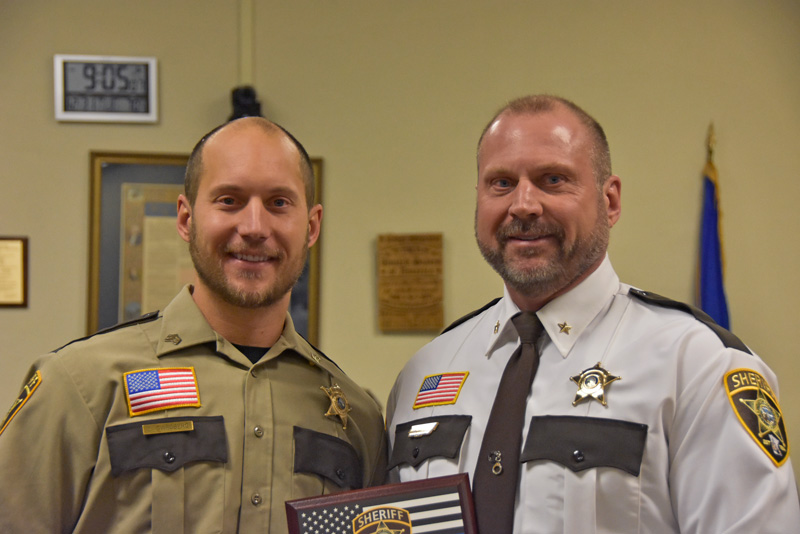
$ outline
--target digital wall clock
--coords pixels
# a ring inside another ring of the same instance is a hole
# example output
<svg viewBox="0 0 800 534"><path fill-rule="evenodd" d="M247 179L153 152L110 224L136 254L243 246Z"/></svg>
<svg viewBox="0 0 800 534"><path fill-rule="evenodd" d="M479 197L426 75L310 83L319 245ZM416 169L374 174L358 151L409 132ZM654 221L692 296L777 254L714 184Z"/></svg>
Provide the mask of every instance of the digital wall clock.
<svg viewBox="0 0 800 534"><path fill-rule="evenodd" d="M149 122L157 122L157 62L155 58L142 57L72 55L57 54L54 58L55 115L58 121Z"/></svg>

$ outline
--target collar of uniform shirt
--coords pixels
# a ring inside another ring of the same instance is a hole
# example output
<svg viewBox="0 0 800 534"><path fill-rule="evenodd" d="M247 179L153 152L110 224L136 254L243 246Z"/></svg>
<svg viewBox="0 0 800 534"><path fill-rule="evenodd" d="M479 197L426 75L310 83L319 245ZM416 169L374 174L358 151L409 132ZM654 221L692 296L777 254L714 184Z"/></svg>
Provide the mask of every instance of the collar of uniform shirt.
<svg viewBox="0 0 800 534"><path fill-rule="evenodd" d="M194 302L191 295L191 286L187 285L181 291L175 299L162 311L163 318L159 337L156 341L156 353L159 358L163 356L188 347L205 343L215 343L218 335L213 331Z"/></svg>
<svg viewBox="0 0 800 534"><path fill-rule="evenodd" d="M516 329L510 319L520 311L516 304L512 301L506 289L504 289L504 299L493 309L491 314L486 314L490 324L485 327L493 329L493 334L489 337L485 355L487 358L498 349L504 345L510 343L517 345L519 342L519 337ZM496 324L499 325L495 332L494 329Z"/></svg>
<svg viewBox="0 0 800 534"><path fill-rule="evenodd" d="M589 324L605 309L610 306L613 295L618 291L620 283L607 255L599 268L576 287L545 305L537 313L550 339L561 355L565 358ZM508 291L504 289L504 301L492 323L499 320L500 326L496 334L490 337L487 355L512 339L518 339L518 334L509 319L520 310L510 298ZM562 332L559 323L566 322L570 327L568 334Z"/></svg>

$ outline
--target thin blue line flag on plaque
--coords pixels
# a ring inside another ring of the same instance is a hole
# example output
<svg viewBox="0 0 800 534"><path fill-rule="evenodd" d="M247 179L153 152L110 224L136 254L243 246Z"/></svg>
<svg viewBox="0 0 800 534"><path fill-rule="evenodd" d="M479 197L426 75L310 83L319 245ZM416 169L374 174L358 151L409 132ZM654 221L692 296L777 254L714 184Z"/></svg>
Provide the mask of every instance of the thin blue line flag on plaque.
<svg viewBox="0 0 800 534"><path fill-rule="evenodd" d="M379 486L314 497L292 500L285 502L289 534L476 534L474 507L467 474L461 474Z"/></svg>
<svg viewBox="0 0 800 534"><path fill-rule="evenodd" d="M727 302L723 278L724 263L723 258L720 220L719 195L716 169L709 155L704 171L703 199L700 240L700 251L697 296L699 307L710 316L722 327L729 329L730 325Z"/></svg>

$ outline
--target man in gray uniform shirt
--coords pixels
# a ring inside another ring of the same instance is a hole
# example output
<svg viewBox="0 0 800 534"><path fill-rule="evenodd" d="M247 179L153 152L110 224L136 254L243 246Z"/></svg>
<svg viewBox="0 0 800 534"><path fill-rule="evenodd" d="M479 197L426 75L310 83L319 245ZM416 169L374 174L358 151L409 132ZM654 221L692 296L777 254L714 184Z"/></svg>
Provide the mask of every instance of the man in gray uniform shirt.
<svg viewBox="0 0 800 534"><path fill-rule="evenodd" d="M399 376L387 404L388 427L392 449L389 465L392 480L407 481L467 472L473 481L479 526L483 534L582 533L755 533L800 531L800 509L774 373L746 345L694 308L621 283L606 254L610 229L621 216L621 179L611 173L608 144L600 124L572 102L548 95L535 95L512 101L489 122L479 141L475 231L480 251L505 282L505 296L457 322L415 355ZM484 439L508 427L491 425L492 408L506 393L504 371L520 343L515 317L522 311L544 329L533 344L539 360L530 387L521 388L518 447L485 449ZM479 485L509 479L513 497L491 504L494 495Z"/></svg>

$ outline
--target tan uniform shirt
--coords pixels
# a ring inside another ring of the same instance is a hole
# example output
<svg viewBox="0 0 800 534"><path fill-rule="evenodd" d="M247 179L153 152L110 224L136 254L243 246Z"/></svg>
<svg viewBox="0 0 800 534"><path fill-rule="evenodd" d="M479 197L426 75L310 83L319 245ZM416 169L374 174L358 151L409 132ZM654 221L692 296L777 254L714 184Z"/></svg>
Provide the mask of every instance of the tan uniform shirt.
<svg viewBox="0 0 800 534"><path fill-rule="evenodd" d="M382 483L385 474L386 448L381 411L372 398L297 334L288 315L282 336L255 366L232 345L212 330L192 300L187 287L155 318L124 326L71 344L38 360L31 371L32 378L0 428L0 532L144 533L287 532L285 501ZM189 367L195 374L199 406L174 407L131 416L124 373ZM338 385L344 398L333 401L323 389ZM168 423L152 429L157 433L145 435L145 424Z"/></svg>

